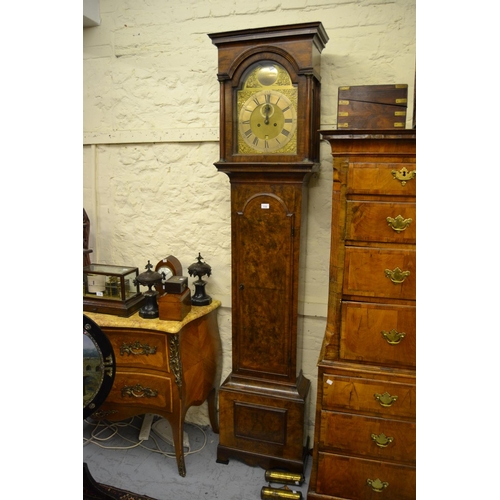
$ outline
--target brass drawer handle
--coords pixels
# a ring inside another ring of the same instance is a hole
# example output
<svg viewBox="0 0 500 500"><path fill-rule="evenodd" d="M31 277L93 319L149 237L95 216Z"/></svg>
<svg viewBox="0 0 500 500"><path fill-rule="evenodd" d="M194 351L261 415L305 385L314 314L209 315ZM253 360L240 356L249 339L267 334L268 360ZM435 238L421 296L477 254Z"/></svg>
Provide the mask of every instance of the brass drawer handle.
<svg viewBox="0 0 500 500"><path fill-rule="evenodd" d="M409 226L413 220L412 218L405 219L400 215L399 214L396 218L388 217L387 216L386 220L388 224L395 232L399 233L405 231Z"/></svg>
<svg viewBox="0 0 500 500"><path fill-rule="evenodd" d="M120 348L120 355L123 356L124 354L131 355L144 355L148 356L150 354L156 354L157 346L151 347L147 344L142 344L138 341L129 344L124 342Z"/></svg>
<svg viewBox="0 0 500 500"><path fill-rule="evenodd" d="M158 395L158 391L150 388L144 387L139 384L134 385L136 386L125 386L121 389L121 393L122 397L129 396L129 397L142 398L146 397L147 398L155 397Z"/></svg>
<svg viewBox="0 0 500 500"><path fill-rule="evenodd" d="M416 170L410 171L407 170L406 167L402 167L399 171L393 170L392 169L392 174L394 179L400 181L402 186L406 186L404 185L409 181L414 179L416 175Z"/></svg>
<svg viewBox="0 0 500 500"><path fill-rule="evenodd" d="M391 396L387 391L383 394L374 393L374 398L378 401L381 406L386 407L390 407L397 401L398 397L399 396Z"/></svg>
<svg viewBox="0 0 500 500"><path fill-rule="evenodd" d="M383 448L387 447L390 444L394 441L394 437L388 437L383 433L382 433L378 435L376 434L371 434L372 439L378 447Z"/></svg>
<svg viewBox="0 0 500 500"><path fill-rule="evenodd" d="M381 333L382 337L386 340L388 344L392 345L396 345L398 344L405 338L406 334L405 332L398 332L397 330L393 329L388 332L386 331L382 331Z"/></svg>
<svg viewBox="0 0 500 500"><path fill-rule="evenodd" d="M385 276L390 279L393 283L398 284L399 284L403 283L410 274L410 271L403 271L398 267L397 267L392 271L388 269L385 270Z"/></svg>
<svg viewBox="0 0 500 500"><path fill-rule="evenodd" d="M383 482L378 478L374 480L370 479L367 479L367 484L371 486L372 490L376 492L381 492L389 486L389 482Z"/></svg>

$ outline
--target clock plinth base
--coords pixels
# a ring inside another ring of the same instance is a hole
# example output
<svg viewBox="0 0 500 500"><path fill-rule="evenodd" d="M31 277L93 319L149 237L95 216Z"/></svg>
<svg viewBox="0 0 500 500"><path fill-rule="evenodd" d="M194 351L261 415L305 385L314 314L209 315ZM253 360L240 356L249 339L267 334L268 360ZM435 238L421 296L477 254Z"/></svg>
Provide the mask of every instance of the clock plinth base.
<svg viewBox="0 0 500 500"><path fill-rule="evenodd" d="M299 473L304 472L308 451L305 443L306 402L311 382L300 374L295 385L286 385L264 380L250 379L248 380L230 375L219 390L219 444L217 450L217 463L228 463L230 458L238 459L249 465L260 466L265 469L280 468Z"/></svg>

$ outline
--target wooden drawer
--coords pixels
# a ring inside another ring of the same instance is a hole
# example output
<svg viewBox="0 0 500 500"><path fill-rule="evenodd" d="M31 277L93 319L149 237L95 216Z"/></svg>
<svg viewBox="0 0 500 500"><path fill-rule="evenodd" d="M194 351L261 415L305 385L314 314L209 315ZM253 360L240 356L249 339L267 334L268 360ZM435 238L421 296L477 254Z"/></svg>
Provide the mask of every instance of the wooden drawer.
<svg viewBox="0 0 500 500"><path fill-rule="evenodd" d="M416 203L379 202L357 201L347 201L346 240L373 242L386 242L407 243L414 244L416 240Z"/></svg>
<svg viewBox="0 0 500 500"><path fill-rule="evenodd" d="M410 422L354 415L345 413L337 413L323 410L321 413L319 446L325 450L345 454L354 455L383 460L399 461L414 464L416 459L416 423Z"/></svg>
<svg viewBox="0 0 500 500"><path fill-rule="evenodd" d="M316 493L331 495L339 499L362 500L416 500L416 471L414 466L399 465L378 461L347 457L319 452L318 457L318 470L316 488ZM369 482L378 480L383 484L381 492L373 490L376 485L371 486Z"/></svg>
<svg viewBox="0 0 500 500"><path fill-rule="evenodd" d="M128 372L119 372L117 371L112 389L106 400L106 403L119 403L123 405L140 407L146 409L141 413L147 413L146 407L154 408L158 408L164 411L171 412L173 407L172 396L172 390L178 391L177 387L173 387L172 379L168 377L163 377L146 373Z"/></svg>
<svg viewBox="0 0 500 500"><path fill-rule="evenodd" d="M347 411L353 413L364 413L387 418L391 417L416 418L416 389L414 384L396 383L380 379L369 379L350 377L344 377L325 373L322 380L323 390L322 407L326 409Z"/></svg>
<svg viewBox="0 0 500 500"><path fill-rule="evenodd" d="M167 340L167 335L159 333L147 333L136 330L120 330L103 328L112 345L116 360L117 367L150 368L161 370L167 372L169 371Z"/></svg>
<svg viewBox="0 0 500 500"><path fill-rule="evenodd" d="M347 193L368 194L375 194L387 196L416 196L416 164L411 162L405 163L374 163L376 162L359 163L355 162L350 164L348 175L347 188Z"/></svg>
<svg viewBox="0 0 500 500"><path fill-rule="evenodd" d="M416 367L416 307L354 302L345 301L342 305L342 313L340 347L340 357L344 360L355 361L412 368Z"/></svg>
<svg viewBox="0 0 500 500"><path fill-rule="evenodd" d="M403 299L416 300L416 250L383 249L371 247L346 247L345 254L345 268L343 286L343 294L348 295L353 295L369 297L377 297L393 299ZM387 275L394 272L393 276ZM410 273L405 275L400 273Z"/></svg>

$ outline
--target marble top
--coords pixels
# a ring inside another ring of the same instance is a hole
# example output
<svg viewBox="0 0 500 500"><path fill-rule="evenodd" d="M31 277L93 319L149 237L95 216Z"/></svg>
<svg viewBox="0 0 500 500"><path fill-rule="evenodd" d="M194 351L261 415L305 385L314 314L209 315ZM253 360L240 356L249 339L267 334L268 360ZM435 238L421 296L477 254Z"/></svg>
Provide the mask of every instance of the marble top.
<svg viewBox="0 0 500 500"><path fill-rule="evenodd" d="M108 314L95 313L84 311L83 313L94 321L101 327L122 327L144 329L167 332L168 333L178 333L184 326L192 321L201 317L220 307L221 303L219 300L212 300L212 304L205 306L192 306L190 311L182 321L176 321L162 320L158 318L152 319L145 319L140 317L138 312L129 317L124 317Z"/></svg>

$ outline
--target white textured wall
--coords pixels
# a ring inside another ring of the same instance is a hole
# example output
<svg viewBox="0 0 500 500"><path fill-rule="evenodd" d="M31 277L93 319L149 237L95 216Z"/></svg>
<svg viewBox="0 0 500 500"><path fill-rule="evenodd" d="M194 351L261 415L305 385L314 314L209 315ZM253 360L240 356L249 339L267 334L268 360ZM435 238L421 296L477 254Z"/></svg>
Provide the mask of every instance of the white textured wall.
<svg viewBox="0 0 500 500"><path fill-rule="evenodd" d="M92 262L138 266L141 271L149 259L153 264L170 253L179 258L186 270L200 252L213 269L213 275L208 279L207 292L223 302L219 313L219 325L224 349L223 379L231 370L230 223L229 179L212 165L219 159L218 133L219 85L217 78L217 50L206 33L321 20L330 39L322 55L322 128L336 127L337 88L344 85L406 83L409 87L409 102L412 103L415 66L415 0L270 0L251 2L244 0L183 0L100 0L101 26L83 29L84 119L83 156L83 201L91 222ZM328 144L323 142L321 168L310 181L304 296L300 306L303 341L301 352L303 371L311 381L309 429L312 439L316 393L316 364L326 323L331 205L332 171ZM188 411L187 421L209 424L205 406ZM407 124L411 124L411 105Z"/></svg>

